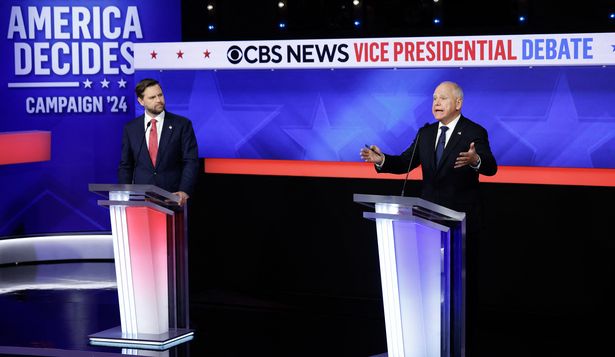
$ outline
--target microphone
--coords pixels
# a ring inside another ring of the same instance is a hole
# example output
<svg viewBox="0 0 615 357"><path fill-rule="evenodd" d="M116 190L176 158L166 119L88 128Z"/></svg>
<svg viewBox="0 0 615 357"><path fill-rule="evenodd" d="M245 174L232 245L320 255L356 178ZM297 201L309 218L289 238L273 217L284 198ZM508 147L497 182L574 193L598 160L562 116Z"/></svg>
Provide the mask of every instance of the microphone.
<svg viewBox="0 0 615 357"><path fill-rule="evenodd" d="M147 123L144 133L143 133L141 142L139 146L139 149L135 158L134 163L132 179L131 183L134 184L137 162L139 158L142 147L145 140L145 135L151 124L151 121Z"/></svg>
<svg viewBox="0 0 615 357"><path fill-rule="evenodd" d="M403 197L404 195L406 185L412 164L416 148L418 146L420 138L421 130L429 125L427 121L417 132L417 136L413 146L413 148L411 156L406 175L404 181L400 196Z"/></svg>

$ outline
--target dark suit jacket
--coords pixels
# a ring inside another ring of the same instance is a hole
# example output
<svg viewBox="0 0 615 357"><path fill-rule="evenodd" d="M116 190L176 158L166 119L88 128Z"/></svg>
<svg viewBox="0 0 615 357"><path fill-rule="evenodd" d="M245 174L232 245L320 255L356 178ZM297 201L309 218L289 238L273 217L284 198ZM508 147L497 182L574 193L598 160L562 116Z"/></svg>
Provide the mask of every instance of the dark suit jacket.
<svg viewBox="0 0 615 357"><path fill-rule="evenodd" d="M152 165L145 138L144 114L127 123L124 127L122 141L121 159L118 171L119 183L126 184L133 183L133 172L135 184L152 184L171 192L183 191L191 195L194 189L198 174L198 151L196 139L191 121L185 118L166 111L160 139L156 165Z"/></svg>
<svg viewBox="0 0 615 357"><path fill-rule="evenodd" d="M385 155L385 161L379 172L396 173L407 173L409 167L413 169L421 164L423 177L421 198L455 210L465 212L469 214L477 209L479 204L479 174L491 176L497 172L497 164L490 148L487 131L481 126L462 116L461 116L453 132L449 132L451 136L445 148L440 164L436 167L435 156L436 135L438 130L438 121L420 129L412 145L400 155ZM455 169L454 164L456 159L460 152L468 151L471 142L475 142L475 148L481 159L481 164L478 171L468 166ZM410 166L411 155L416 145L416 150Z"/></svg>

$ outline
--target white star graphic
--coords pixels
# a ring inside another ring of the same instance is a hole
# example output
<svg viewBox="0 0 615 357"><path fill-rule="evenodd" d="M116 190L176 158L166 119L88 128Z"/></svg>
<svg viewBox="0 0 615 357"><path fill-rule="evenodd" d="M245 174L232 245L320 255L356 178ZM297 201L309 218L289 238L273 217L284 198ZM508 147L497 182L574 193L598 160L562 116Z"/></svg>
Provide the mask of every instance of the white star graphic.
<svg viewBox="0 0 615 357"><path fill-rule="evenodd" d="M104 88L109 88L109 84L110 82L105 79L107 78L104 78L103 81L100 82L103 89Z"/></svg>
<svg viewBox="0 0 615 357"><path fill-rule="evenodd" d="M126 84L127 82L121 78L120 81L117 82L119 86L119 88L125 88L126 86Z"/></svg>
<svg viewBox="0 0 615 357"><path fill-rule="evenodd" d="M91 88L91 86L93 82L86 78L86 79L87 80L82 82L84 86L84 88Z"/></svg>

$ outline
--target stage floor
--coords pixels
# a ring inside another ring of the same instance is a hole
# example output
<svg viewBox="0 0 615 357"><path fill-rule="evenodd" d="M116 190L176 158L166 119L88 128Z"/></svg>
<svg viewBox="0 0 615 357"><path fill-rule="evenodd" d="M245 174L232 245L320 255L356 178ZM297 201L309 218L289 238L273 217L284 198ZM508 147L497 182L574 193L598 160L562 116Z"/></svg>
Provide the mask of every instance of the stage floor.
<svg viewBox="0 0 615 357"><path fill-rule="evenodd" d="M120 325L114 267L112 262L74 262L52 264L0 266L0 356L34 356L89 357L123 355L138 355L168 357L201 356L223 357L230 356L336 356L363 357L379 355L386 351L385 329L382 311L382 302L377 299L354 299L350 297L334 297L301 295L256 293L252 291L233 291L229 289L204 289L200 287L190 295L190 327L196 331L192 341L163 352L91 346L88 342L88 335ZM604 344L601 335L589 336L571 332L562 335L561 330L578 327L574 320L544 317L520 311L487 310L483 308L474 320L473 331L475 349L468 357L491 356L530 356L565 355L567 351L576 351L585 356L589 350L600 350ZM557 322L564 327L559 330L549 329Z"/></svg>
<svg viewBox="0 0 615 357"><path fill-rule="evenodd" d="M360 301L349 304L336 298L328 298L326 312L319 308L309 308L311 299L322 307L323 297L296 296L290 304L289 299L217 289L192 294L190 308L191 328L196 330L194 340L162 353L151 351L125 350L117 348L90 346L87 335L120 325L113 263L109 262L48 264L0 267L0 355L47 356L102 356L113 355L188 356L366 356L378 354L386 350L384 322L377 308L375 314L356 312L374 310L369 307L379 301Z"/></svg>

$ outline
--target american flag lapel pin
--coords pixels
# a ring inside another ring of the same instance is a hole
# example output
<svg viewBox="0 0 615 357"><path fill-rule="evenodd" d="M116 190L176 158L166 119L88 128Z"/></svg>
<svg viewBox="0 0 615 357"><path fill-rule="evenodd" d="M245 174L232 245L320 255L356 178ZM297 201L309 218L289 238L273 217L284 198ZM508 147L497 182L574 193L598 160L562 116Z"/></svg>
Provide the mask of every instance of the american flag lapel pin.
<svg viewBox="0 0 615 357"><path fill-rule="evenodd" d="M167 127L171 130L172 130L172 126Z"/></svg>

